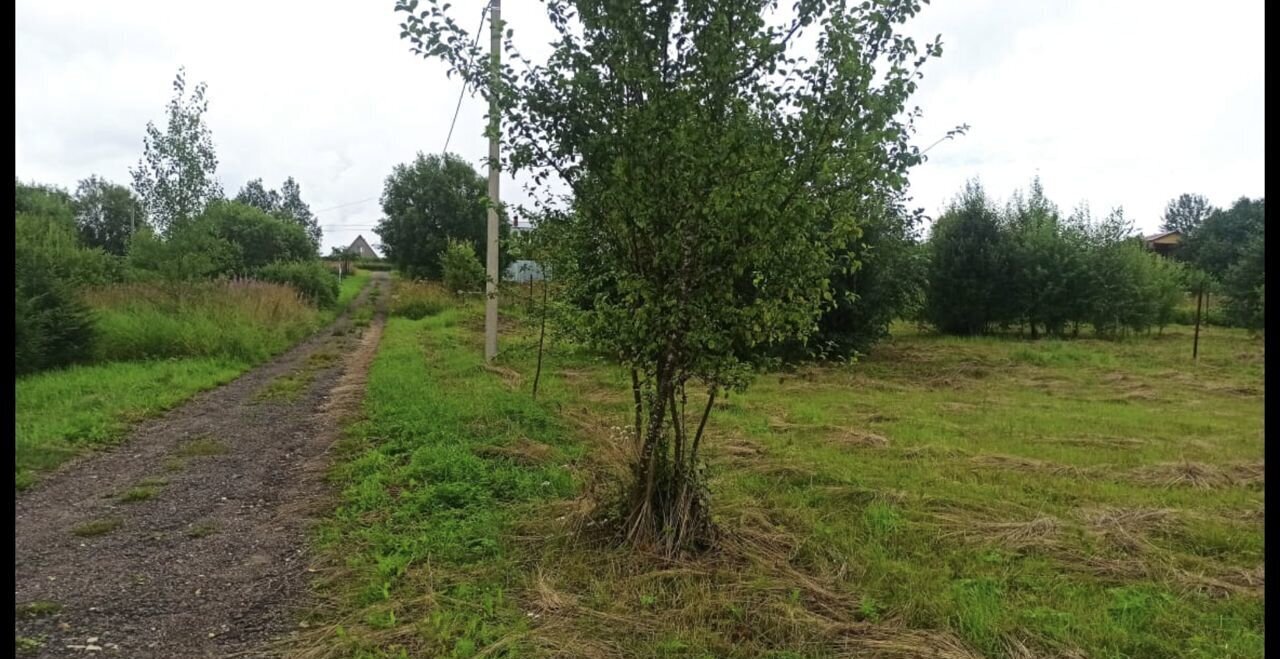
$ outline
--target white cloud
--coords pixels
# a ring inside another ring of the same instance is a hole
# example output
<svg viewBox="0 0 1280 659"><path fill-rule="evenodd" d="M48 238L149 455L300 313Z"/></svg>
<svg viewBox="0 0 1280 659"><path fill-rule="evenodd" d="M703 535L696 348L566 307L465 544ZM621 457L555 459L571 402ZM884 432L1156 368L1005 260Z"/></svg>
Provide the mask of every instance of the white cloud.
<svg viewBox="0 0 1280 659"><path fill-rule="evenodd" d="M19 176L68 186L93 173L127 184L129 167L140 157L145 122L162 120L173 74L184 64L190 81L208 82L209 117L220 160L219 176L230 195L252 177L277 187L287 175L300 180L304 197L315 211L378 196L393 165L442 148L459 90L459 80L445 78L443 64L414 57L398 36L400 19L388 2L187 2L158 0L117 2L19 0L16 9L16 165ZM933 214L972 176L980 176L990 191L1003 197L1039 171L1051 196L1066 208L1086 198L1096 210L1120 204L1145 228L1152 228L1168 199L1188 190L1207 194L1216 204L1263 193L1263 3L1186 3L971 0L928 5L909 30L920 37L943 33L944 57L929 63L916 102L925 112L917 139L923 147L960 122L972 124L971 134L937 146L911 179L917 203ZM381 215L376 200L320 213L327 246L349 243L359 232L375 243L372 226ZM545 52L550 30L538 4L509 2L503 12L523 50ZM450 147L484 170L483 101L467 97ZM484 2L458 0L451 12L468 29L474 28ZM503 198L518 203L526 198L519 182L504 174Z"/></svg>
<svg viewBox="0 0 1280 659"><path fill-rule="evenodd" d="M1262 3L1135 2L1111 3L1092 1L1043 3L1044 13L1025 12L1004 23L990 19L1025 3L996 2L956 3L924 9L917 29L943 33L944 55L929 65L917 99L927 115L921 123L920 141L925 145L959 122L973 125L970 134L938 146L911 178L917 203L933 214L940 210L969 177L980 177L988 191L1003 198L1039 173L1050 196L1066 209L1086 200L1096 211L1122 205L1142 230L1155 229L1167 200L1183 192L1199 192L1222 206L1243 195L1263 195L1263 36ZM984 51L990 42L1003 45L987 57L969 58L964 53Z"/></svg>

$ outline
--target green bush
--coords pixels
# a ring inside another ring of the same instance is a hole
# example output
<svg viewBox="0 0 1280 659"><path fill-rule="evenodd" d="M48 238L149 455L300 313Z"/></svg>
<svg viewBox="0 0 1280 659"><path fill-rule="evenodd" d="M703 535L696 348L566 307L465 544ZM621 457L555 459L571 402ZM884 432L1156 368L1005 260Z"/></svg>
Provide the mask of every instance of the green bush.
<svg viewBox="0 0 1280 659"><path fill-rule="evenodd" d="M440 260L443 282L447 290L451 292L469 292L482 289L485 283L485 268L480 262L472 245L467 242L450 240L447 247L440 253Z"/></svg>
<svg viewBox="0 0 1280 659"><path fill-rule="evenodd" d="M323 308L331 307L336 303L339 291L339 284L336 276L318 260L310 261L278 262L259 268L256 273L257 278L271 282L286 284L294 288L314 305Z"/></svg>
<svg viewBox="0 0 1280 659"><path fill-rule="evenodd" d="M104 283L119 277L119 265L112 257L97 249L87 249L79 245L73 226L63 217L20 212L15 219L15 374L22 375L84 361L90 359L94 336L93 314L77 296L82 285Z"/></svg>
<svg viewBox="0 0 1280 659"><path fill-rule="evenodd" d="M978 183L969 183L960 197L935 223L929 244L929 266L925 318L942 332L953 334L972 334L985 332L994 323L1000 320L1001 297L1007 257L998 213Z"/></svg>
<svg viewBox="0 0 1280 659"><path fill-rule="evenodd" d="M306 231L301 225L275 217L255 207L232 201L218 201L210 204L203 214L191 221L173 227L166 239L141 229L131 240L128 257L133 280L189 281L227 275L245 275L277 261L302 261L316 258L315 250Z"/></svg>
<svg viewBox="0 0 1280 659"><path fill-rule="evenodd" d="M23 269L27 259L19 257L16 264L15 307L15 375L22 375L90 360L95 335L93 315L89 308L77 298L74 288L64 281L54 277L43 276L37 271Z"/></svg>
<svg viewBox="0 0 1280 659"><path fill-rule="evenodd" d="M384 261L366 260L360 260L355 263L356 268L369 271L390 271L394 268L393 264Z"/></svg>

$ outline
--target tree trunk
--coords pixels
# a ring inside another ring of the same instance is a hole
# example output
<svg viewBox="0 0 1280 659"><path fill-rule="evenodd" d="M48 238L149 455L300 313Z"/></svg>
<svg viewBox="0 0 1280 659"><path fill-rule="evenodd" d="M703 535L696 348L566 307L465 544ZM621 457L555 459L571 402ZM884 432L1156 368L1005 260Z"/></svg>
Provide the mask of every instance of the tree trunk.
<svg viewBox="0 0 1280 659"><path fill-rule="evenodd" d="M710 395L695 435L690 437L686 430L683 407L680 401L684 399L683 386L666 368L660 368L655 376L641 447L637 453L633 467L634 478L626 516L625 537L630 544L640 548L660 551L668 556L675 556L684 551L702 549L710 541L711 527L698 459L698 451L714 399L714 390ZM633 378L633 391L638 396L639 378L637 373ZM638 403L636 411L638 416L643 406Z"/></svg>

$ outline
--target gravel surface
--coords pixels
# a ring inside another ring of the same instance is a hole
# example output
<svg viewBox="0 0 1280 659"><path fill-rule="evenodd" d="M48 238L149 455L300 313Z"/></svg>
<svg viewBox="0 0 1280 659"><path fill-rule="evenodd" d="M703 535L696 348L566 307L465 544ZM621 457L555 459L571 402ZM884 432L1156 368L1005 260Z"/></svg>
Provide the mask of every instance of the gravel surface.
<svg viewBox="0 0 1280 659"><path fill-rule="evenodd" d="M367 328L355 328L348 315L274 360L217 389L203 393L161 417L141 424L118 446L71 461L16 497L15 511L15 632L20 648L25 637L43 643L19 656L219 657L261 655L269 642L298 628L297 615L307 598L307 543L311 520L327 511L326 452L338 436L342 419L357 409L363 393L364 377L380 337L384 314L381 308ZM264 398L260 393L278 378L301 372L313 378L294 399ZM352 307L367 304L369 291L380 286L379 308L389 296L387 273L373 273L374 278ZM98 535L85 535L85 524L97 521L119 526ZM126 503L124 493L150 485L152 497Z"/></svg>

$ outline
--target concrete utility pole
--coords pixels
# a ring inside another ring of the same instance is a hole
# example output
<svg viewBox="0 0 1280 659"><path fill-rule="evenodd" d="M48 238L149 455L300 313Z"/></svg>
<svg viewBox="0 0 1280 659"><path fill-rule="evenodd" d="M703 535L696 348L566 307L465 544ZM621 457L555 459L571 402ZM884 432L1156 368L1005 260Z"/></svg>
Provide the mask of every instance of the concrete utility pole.
<svg viewBox="0 0 1280 659"><path fill-rule="evenodd" d="M489 149L488 196L490 201L487 219L487 238L486 261L487 269L485 331L485 362L491 362L497 355L498 296L499 270L499 221L498 217L499 189L499 170L498 166L500 122L496 88L499 83L500 69L501 35L500 0L491 0L491 45L490 60L492 80L490 87L489 112Z"/></svg>

